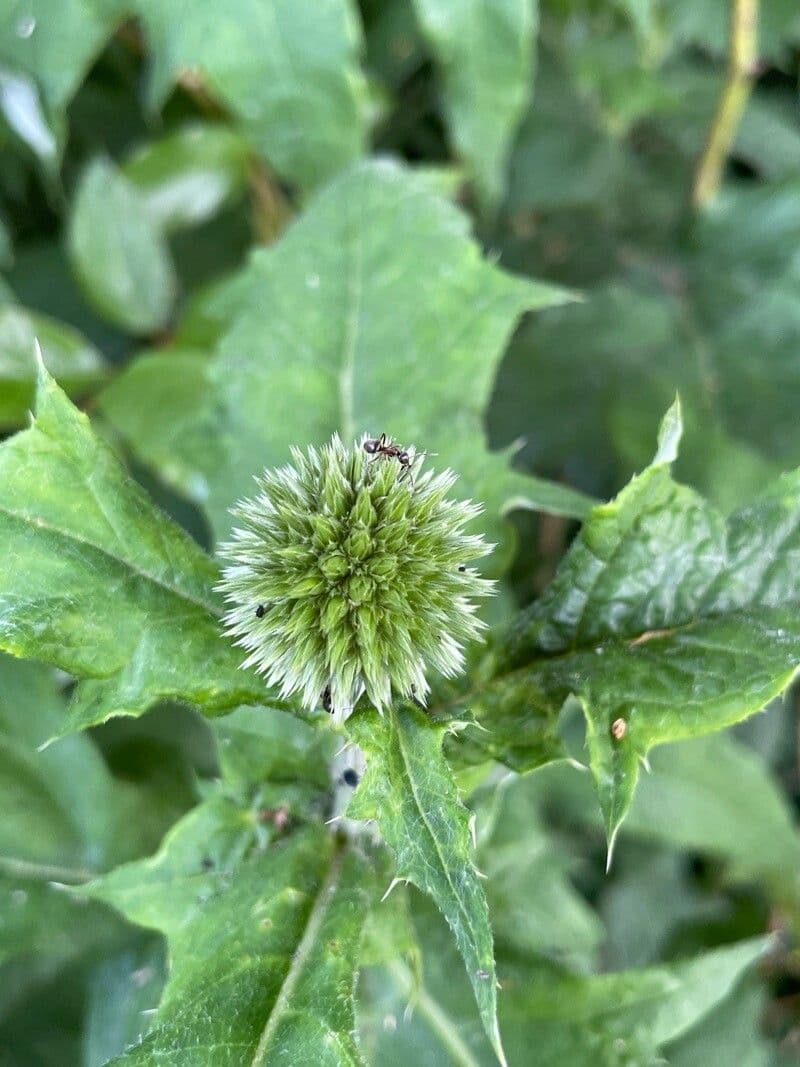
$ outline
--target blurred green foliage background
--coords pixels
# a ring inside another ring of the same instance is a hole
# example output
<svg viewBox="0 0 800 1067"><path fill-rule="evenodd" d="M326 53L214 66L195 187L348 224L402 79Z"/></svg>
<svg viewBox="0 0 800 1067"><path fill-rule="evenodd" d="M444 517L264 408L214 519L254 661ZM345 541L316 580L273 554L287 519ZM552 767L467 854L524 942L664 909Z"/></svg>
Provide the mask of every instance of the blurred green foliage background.
<svg viewBox="0 0 800 1067"><path fill-rule="evenodd" d="M316 197L366 156L391 156L431 192L459 205L488 259L514 274L567 291L524 318L509 339L500 327L473 343L503 353L497 364L442 366L416 350L406 424L426 428L427 397L439 395L434 446L465 475L474 457L479 498L508 490L497 453L513 448L515 470L563 485L550 514L518 510L499 554L507 567L497 619L540 594L574 534L584 497L607 499L650 460L658 421L679 390L687 429L676 473L727 513L800 458L800 9L795 0L540 0L361 0L0 0L0 433L12 434L26 423L34 392L33 338L39 338L46 365L157 501L207 549L224 526L231 467L222 459L254 447L207 384L206 367L219 350L245 403L248 382L236 378L238 353L279 345L282 359L300 346L274 305L278 342L246 319L261 298L261 266L245 269L253 249L273 246ZM605 876L605 844L588 777L563 763L472 796L495 933L510 983L544 990L532 1026L542 1042L535 1051L507 1027L510 1063L730 1065L765 1067L800 1061L800 836L800 748L794 694L727 733L657 750ZM201 717L175 706L107 724L37 755L64 713L66 677L0 659L0 1067L98 1067L144 1031L166 973L163 944L98 903L78 903L52 886L148 854L218 771L214 739ZM417 1058L426 1065L487 1063L468 989L436 918L417 900L414 919L423 951L424 990L411 1020L402 1014L413 977L404 964L366 972L359 1001L365 1054L381 1067ZM674 961L762 935L776 933L769 954L739 982L745 958L713 980L699 971L681 987ZM285 269L303 271L313 292L316 266L340 238L331 220L297 241ZM710 189L696 189L709 137L731 92L742 97ZM729 40L730 19L750 10L751 58L739 68ZM276 386L263 413L262 438L297 419ZM310 373L293 384L322 410L326 385ZM400 356L376 329L387 390ZM595 982L591 975L650 967L649 977ZM675 986L696 1003L694 1015L666 995ZM414 284L427 288L424 255ZM543 482L532 503L548 503Z"/></svg>

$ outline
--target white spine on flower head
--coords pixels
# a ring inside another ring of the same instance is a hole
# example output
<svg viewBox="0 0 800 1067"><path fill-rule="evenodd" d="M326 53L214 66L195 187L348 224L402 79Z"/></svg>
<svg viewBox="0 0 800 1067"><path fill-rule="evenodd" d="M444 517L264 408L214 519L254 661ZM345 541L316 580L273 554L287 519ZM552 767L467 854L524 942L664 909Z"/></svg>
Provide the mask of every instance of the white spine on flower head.
<svg viewBox="0 0 800 1067"><path fill-rule="evenodd" d="M292 449L292 462L256 477L257 494L235 505L232 538L219 551L226 562L219 585L228 605L224 618L226 631L247 654L242 666L256 668L284 699L296 694L309 710L326 701L338 722L347 717L363 694L380 712L395 697L411 697L424 702L429 690L427 674L430 669L450 678L464 669L463 643L479 636L484 625L476 616L474 598L492 594L494 585L466 564L492 550L479 535L464 533L464 527L482 511L480 505L447 497L457 478L450 469L437 474L423 470L425 455L406 448L407 463L387 452L368 453L363 446L368 436L348 447L335 435L324 448Z"/></svg>

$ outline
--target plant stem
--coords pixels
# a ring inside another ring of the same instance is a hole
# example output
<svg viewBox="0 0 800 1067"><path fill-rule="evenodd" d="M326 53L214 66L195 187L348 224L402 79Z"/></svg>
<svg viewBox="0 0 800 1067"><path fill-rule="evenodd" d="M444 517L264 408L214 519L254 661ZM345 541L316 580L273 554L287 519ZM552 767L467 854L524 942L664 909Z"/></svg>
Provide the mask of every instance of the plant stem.
<svg viewBox="0 0 800 1067"><path fill-rule="evenodd" d="M248 166L248 182L252 207L253 228L259 244L269 244L278 238L291 218L293 213L291 205L277 181L263 161L253 155Z"/></svg>
<svg viewBox="0 0 800 1067"><path fill-rule="evenodd" d="M730 0L730 18L726 77L709 130L705 146L696 167L691 196L692 206L697 209L703 208L713 199L719 188L724 165L736 135L756 71L757 57L757 33L759 0Z"/></svg>

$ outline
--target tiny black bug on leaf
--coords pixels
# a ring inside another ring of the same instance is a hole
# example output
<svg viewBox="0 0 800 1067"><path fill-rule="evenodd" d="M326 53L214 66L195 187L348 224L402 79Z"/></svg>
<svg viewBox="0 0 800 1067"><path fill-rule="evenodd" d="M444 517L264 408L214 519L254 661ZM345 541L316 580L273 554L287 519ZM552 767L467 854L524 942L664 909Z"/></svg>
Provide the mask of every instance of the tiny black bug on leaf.
<svg viewBox="0 0 800 1067"><path fill-rule="evenodd" d="M458 566L458 572L461 573L465 573L467 568L465 567L467 566L462 564Z"/></svg>

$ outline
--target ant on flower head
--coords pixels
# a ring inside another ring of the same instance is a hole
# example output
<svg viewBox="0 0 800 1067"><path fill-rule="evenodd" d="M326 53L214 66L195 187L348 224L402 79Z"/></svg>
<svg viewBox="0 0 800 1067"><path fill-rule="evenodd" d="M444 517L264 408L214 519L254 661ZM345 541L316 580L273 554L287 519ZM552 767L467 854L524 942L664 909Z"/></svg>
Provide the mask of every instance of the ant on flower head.
<svg viewBox="0 0 800 1067"><path fill-rule="evenodd" d="M366 439L363 444L364 451L371 455L381 456L397 459L402 469L401 478L411 470L412 461L408 451L399 447L383 432L378 439Z"/></svg>

